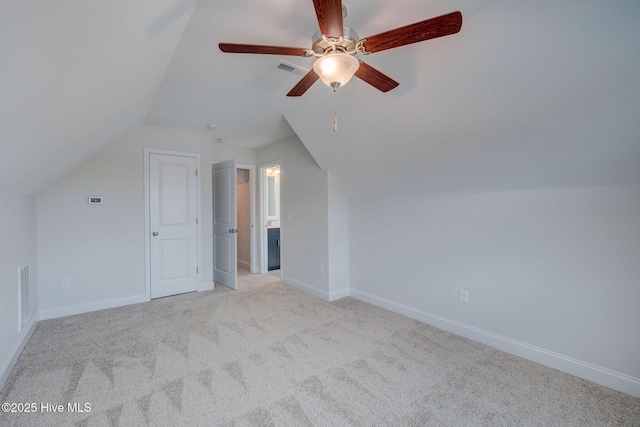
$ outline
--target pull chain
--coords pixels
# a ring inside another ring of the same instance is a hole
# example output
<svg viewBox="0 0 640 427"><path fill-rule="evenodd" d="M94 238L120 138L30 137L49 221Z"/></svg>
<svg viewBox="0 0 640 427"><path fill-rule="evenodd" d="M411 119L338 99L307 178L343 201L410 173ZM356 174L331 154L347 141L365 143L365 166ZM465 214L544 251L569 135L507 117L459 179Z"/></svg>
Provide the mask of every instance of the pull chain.
<svg viewBox="0 0 640 427"><path fill-rule="evenodd" d="M338 121L337 116L337 91L334 90L334 116L333 131L336 132L337 132L337 125Z"/></svg>

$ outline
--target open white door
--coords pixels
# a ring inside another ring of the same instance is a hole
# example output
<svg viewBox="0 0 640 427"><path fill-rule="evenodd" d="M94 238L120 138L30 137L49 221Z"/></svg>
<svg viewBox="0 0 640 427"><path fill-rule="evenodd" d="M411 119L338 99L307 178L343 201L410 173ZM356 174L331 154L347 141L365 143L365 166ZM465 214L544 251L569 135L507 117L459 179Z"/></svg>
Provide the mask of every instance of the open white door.
<svg viewBox="0 0 640 427"><path fill-rule="evenodd" d="M237 290L237 255L236 202L236 163L233 159L227 161L214 164L212 169L213 191L213 267L214 281Z"/></svg>
<svg viewBox="0 0 640 427"><path fill-rule="evenodd" d="M193 157L157 154L149 154L149 170L150 280L151 299L188 292L196 291L198 282L197 263L197 203L198 199L197 188L197 159Z"/></svg>

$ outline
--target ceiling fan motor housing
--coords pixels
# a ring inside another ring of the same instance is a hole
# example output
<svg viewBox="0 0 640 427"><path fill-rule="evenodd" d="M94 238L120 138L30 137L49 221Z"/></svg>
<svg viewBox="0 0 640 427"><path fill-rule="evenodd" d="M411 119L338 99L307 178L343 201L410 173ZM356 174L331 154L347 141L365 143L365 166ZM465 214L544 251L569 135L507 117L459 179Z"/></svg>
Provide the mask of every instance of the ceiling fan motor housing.
<svg viewBox="0 0 640 427"><path fill-rule="evenodd" d="M356 31L350 27L344 26L343 29L343 37L339 39L333 39L324 37L319 30L312 36L312 49L316 57L317 56L322 56L325 54L333 51L333 46L335 46L337 51L353 55L357 54L356 45L359 40L359 37Z"/></svg>

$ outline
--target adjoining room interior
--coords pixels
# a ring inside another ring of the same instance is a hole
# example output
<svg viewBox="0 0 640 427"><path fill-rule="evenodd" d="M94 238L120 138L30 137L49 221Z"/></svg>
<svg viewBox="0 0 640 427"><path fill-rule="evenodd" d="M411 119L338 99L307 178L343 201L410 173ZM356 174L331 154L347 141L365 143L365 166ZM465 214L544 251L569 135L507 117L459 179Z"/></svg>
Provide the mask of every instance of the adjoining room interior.
<svg viewBox="0 0 640 427"><path fill-rule="evenodd" d="M264 194L263 204L264 214L266 216L267 244L266 256L267 262L267 271L277 274L281 267L281 231L282 215L280 207L280 181L281 177L279 164L275 164L268 166L262 166L261 169L264 174L264 180L265 184L263 188Z"/></svg>
<svg viewBox="0 0 640 427"><path fill-rule="evenodd" d="M60 3L11 0L0 5L0 56L3 60L0 114L0 403L48 402L65 406L65 414L0 412L0 424L15 425L488 425L639 425L640 416L640 152L640 1L544 0L529 3L510 0L358 2L323 0L205 1L160 0Z"/></svg>
<svg viewBox="0 0 640 427"><path fill-rule="evenodd" d="M237 255L238 271L243 270L250 274L252 270L251 260L252 242L251 206L251 169L237 168L237 182L236 186L237 190L237 227L239 230L237 242Z"/></svg>

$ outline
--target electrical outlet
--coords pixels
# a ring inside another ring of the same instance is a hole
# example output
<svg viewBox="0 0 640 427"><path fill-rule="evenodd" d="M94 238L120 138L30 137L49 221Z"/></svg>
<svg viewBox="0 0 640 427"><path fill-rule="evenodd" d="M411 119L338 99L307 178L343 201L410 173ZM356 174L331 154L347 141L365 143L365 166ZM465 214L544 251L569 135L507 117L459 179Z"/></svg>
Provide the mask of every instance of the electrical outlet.
<svg viewBox="0 0 640 427"><path fill-rule="evenodd" d="M62 288L69 288L70 286L70 278L62 278L62 284L61 282Z"/></svg>
<svg viewBox="0 0 640 427"><path fill-rule="evenodd" d="M459 294L459 302L464 304L468 304L468 291L460 289Z"/></svg>
<svg viewBox="0 0 640 427"><path fill-rule="evenodd" d="M321 276L325 275L324 274L324 269L323 265L319 265L318 270L318 274Z"/></svg>
<svg viewBox="0 0 640 427"><path fill-rule="evenodd" d="M293 215L292 213L288 213L287 216L287 220L289 221L293 221Z"/></svg>

